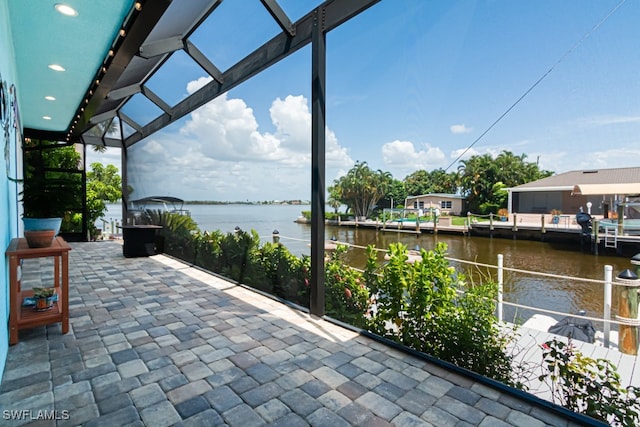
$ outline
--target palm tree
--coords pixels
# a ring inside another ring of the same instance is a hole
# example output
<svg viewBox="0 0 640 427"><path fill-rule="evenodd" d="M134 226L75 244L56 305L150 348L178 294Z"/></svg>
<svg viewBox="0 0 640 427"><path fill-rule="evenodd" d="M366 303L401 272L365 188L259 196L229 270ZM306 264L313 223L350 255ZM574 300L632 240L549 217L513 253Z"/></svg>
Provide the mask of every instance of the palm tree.
<svg viewBox="0 0 640 427"><path fill-rule="evenodd" d="M344 176L334 181L334 185L329 189L340 193L339 200L346 205L352 210L355 216L360 216L369 217L377 204L385 195L392 181L392 177L390 173L379 170L375 171L371 170L366 162L360 162L358 161L350 171Z"/></svg>

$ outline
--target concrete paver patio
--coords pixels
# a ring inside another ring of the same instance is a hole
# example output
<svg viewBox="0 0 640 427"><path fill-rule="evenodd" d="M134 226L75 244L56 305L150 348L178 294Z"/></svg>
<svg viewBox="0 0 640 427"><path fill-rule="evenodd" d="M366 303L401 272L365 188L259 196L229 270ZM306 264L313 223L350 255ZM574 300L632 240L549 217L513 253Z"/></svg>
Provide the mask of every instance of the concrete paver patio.
<svg viewBox="0 0 640 427"><path fill-rule="evenodd" d="M396 349L338 325L312 316L245 288L162 255L145 258L123 258L121 244L109 241L92 243L71 243L70 264L70 332L62 336L60 324L20 332L20 343L10 347L0 390L1 425L71 426L75 425L98 426L144 425L151 426L306 426L389 426L507 426L583 425L584 417L566 417L564 412L520 393L514 393ZM23 288L54 277L45 260L26 260L23 269Z"/></svg>

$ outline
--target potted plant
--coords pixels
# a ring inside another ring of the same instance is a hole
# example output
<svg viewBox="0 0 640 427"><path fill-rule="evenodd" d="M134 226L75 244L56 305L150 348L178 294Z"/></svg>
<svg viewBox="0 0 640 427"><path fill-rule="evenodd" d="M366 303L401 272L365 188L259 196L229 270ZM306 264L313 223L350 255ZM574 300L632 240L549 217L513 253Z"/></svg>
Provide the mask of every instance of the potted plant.
<svg viewBox="0 0 640 427"><path fill-rule="evenodd" d="M44 179L37 175L33 175L25 178L22 194L22 199L24 211L23 217L24 235L29 247L49 247L60 230L62 219L62 214L55 212L55 195L50 193L48 186Z"/></svg>
<svg viewBox="0 0 640 427"><path fill-rule="evenodd" d="M33 298L35 302L35 310L46 310L52 307L54 302L55 288L53 287L41 288L43 287L34 287L33 290L34 291Z"/></svg>
<svg viewBox="0 0 640 427"><path fill-rule="evenodd" d="M508 216L509 214L507 209L505 208L500 208L497 213L497 214L500 218L501 221L507 221Z"/></svg>
<svg viewBox="0 0 640 427"><path fill-rule="evenodd" d="M551 213L552 217L552 223L555 224L559 224L560 216L562 213L562 211L557 209L552 209L550 213Z"/></svg>

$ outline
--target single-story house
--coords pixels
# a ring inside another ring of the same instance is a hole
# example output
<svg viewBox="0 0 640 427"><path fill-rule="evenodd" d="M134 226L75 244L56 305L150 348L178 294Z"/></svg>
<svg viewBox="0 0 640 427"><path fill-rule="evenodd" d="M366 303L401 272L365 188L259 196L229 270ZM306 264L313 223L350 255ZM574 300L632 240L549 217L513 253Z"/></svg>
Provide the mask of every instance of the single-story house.
<svg viewBox="0 0 640 427"><path fill-rule="evenodd" d="M619 204L625 204L625 216L632 218L640 217L640 204L634 206L634 202L640 201L640 167L581 170L566 172L511 188L507 188L508 194L508 207L510 213L549 213L553 210L558 210L565 214L574 214L579 212L581 208L590 214L608 218L616 215Z"/></svg>
<svg viewBox="0 0 640 427"><path fill-rule="evenodd" d="M421 209L426 210L439 208L441 214L454 215L460 215L463 211L465 199L463 196L455 194L435 193L423 194L425 195L410 196L405 199L405 209Z"/></svg>

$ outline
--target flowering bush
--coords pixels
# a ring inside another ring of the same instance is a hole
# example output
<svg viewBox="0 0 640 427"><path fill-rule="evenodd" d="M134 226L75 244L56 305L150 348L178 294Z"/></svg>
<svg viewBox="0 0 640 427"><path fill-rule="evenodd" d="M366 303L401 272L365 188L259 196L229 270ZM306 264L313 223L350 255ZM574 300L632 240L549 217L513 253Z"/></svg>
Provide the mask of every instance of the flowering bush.
<svg viewBox="0 0 640 427"><path fill-rule="evenodd" d="M543 344L543 364L547 371L538 380L550 383L553 401L569 410L587 415L615 426L640 426L640 388L632 386L625 388L620 385L620 377L615 366L609 361L605 359L594 359L584 356L573 345L570 339L567 343L554 339Z"/></svg>
<svg viewBox="0 0 640 427"><path fill-rule="evenodd" d="M361 273L353 269L344 262L340 257L346 252L347 247L343 245L338 245L336 249L330 254L329 259L325 264L325 304L326 314L336 319L361 328L365 327L365 315L370 306L369 292Z"/></svg>

